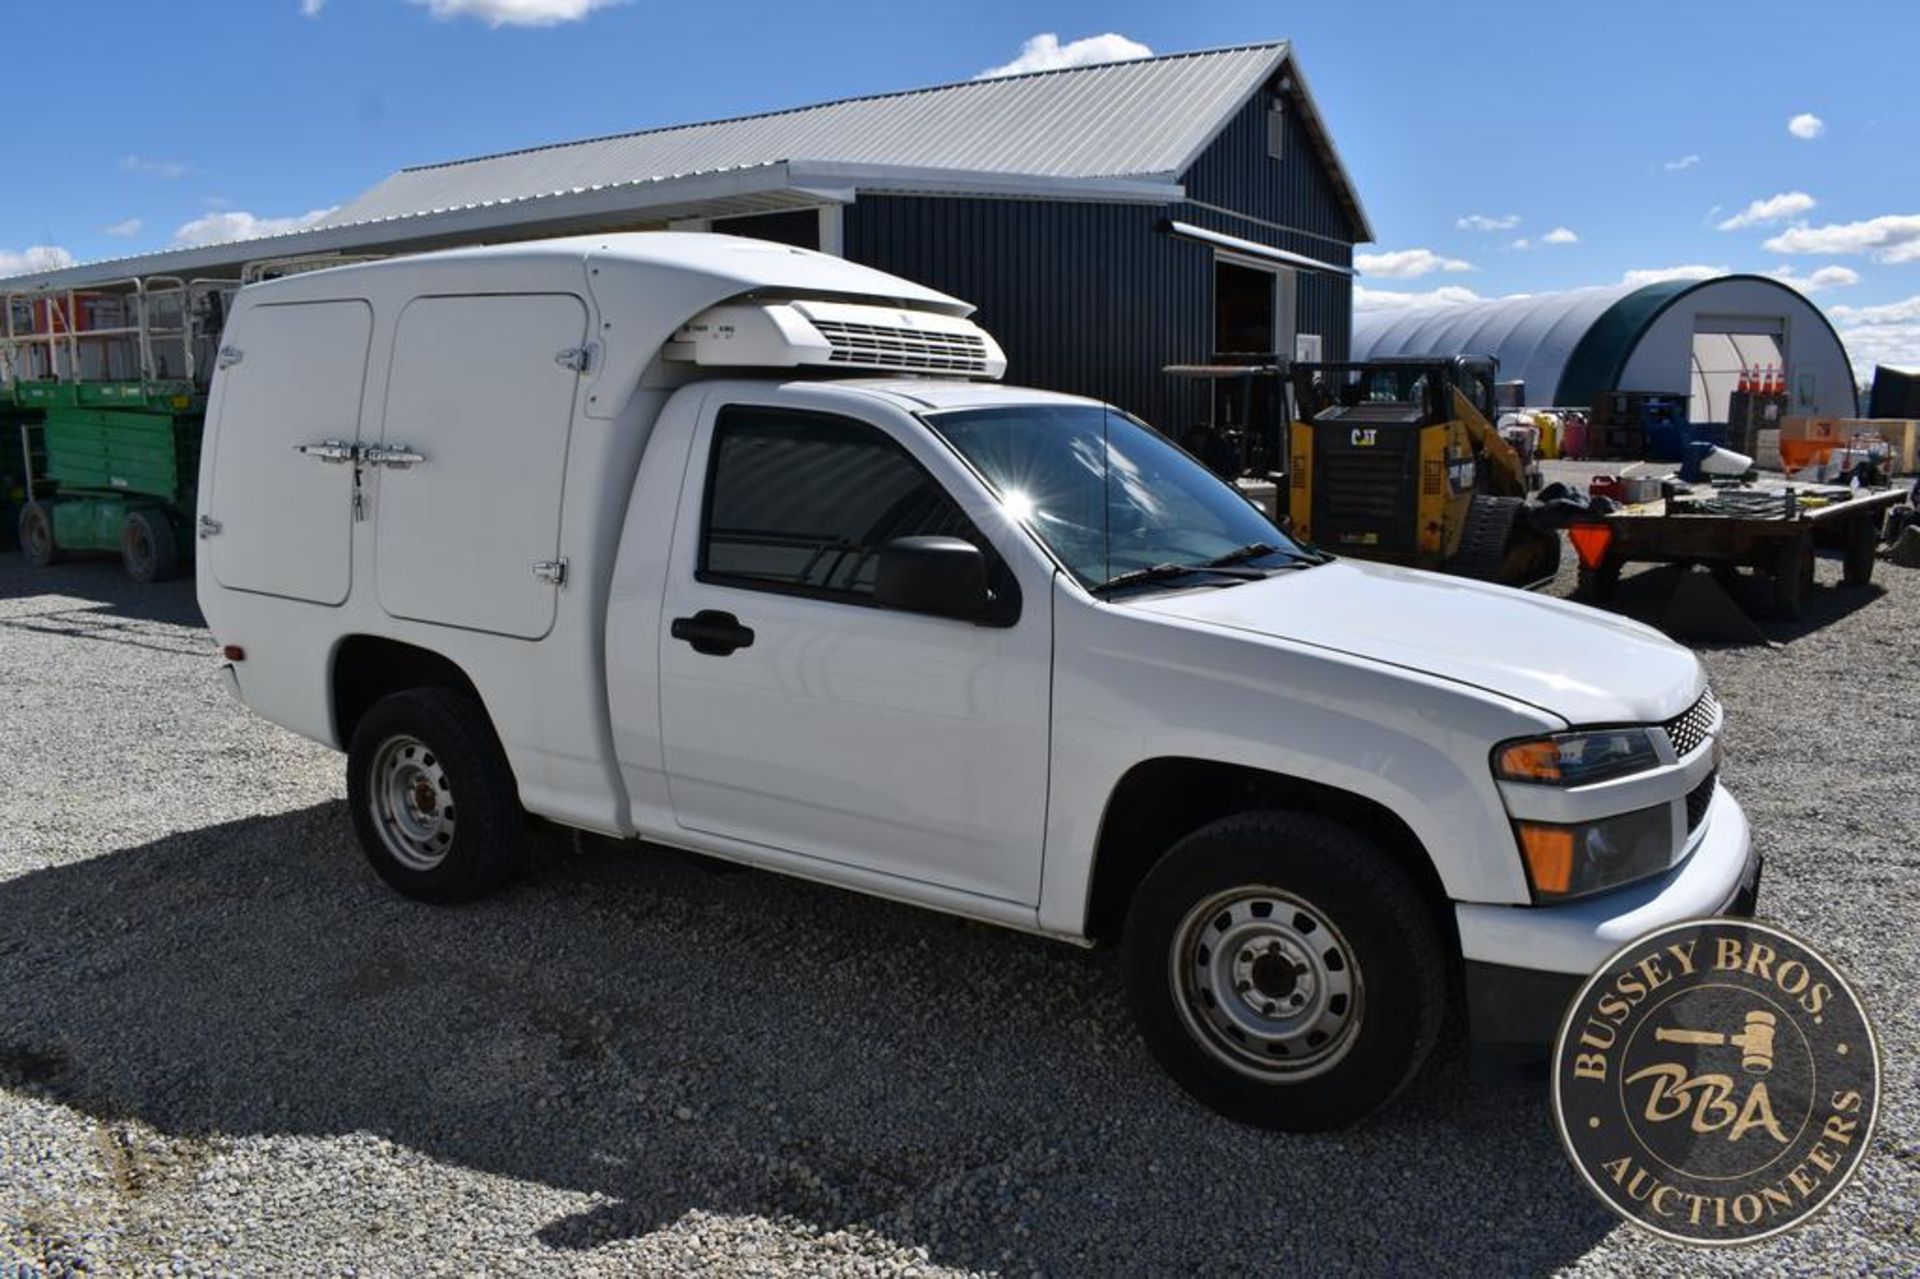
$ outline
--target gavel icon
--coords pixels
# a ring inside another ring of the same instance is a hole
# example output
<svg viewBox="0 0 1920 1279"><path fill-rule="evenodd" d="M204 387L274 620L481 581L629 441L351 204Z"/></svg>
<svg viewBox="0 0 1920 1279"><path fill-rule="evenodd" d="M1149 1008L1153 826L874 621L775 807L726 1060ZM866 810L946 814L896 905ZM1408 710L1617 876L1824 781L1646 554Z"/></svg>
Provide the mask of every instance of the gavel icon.
<svg viewBox="0 0 1920 1279"><path fill-rule="evenodd" d="M1743 1051L1742 1068L1750 1074L1767 1074L1773 1065L1777 1020L1775 1014L1766 1010L1753 1010L1746 1014L1744 1031L1730 1035L1719 1032L1657 1027L1654 1036L1660 1041L1712 1046L1727 1045L1739 1048Z"/></svg>

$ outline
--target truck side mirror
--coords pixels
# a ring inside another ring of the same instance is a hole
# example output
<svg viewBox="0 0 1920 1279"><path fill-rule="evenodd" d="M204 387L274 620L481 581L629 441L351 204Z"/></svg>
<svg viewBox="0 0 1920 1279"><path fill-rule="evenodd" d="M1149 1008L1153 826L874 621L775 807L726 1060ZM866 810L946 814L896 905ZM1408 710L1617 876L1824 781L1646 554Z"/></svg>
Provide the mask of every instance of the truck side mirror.
<svg viewBox="0 0 1920 1279"><path fill-rule="evenodd" d="M875 595L877 603L897 609L971 621L986 620L992 601L987 582L987 558L977 546L962 539L946 536L916 536L894 539L881 546L876 568Z"/></svg>

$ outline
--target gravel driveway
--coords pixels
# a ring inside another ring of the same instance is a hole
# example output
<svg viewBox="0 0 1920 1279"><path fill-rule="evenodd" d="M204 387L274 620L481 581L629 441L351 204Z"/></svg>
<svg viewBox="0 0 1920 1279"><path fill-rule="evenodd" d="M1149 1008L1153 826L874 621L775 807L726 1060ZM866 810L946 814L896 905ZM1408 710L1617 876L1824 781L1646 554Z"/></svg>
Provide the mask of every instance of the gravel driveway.
<svg viewBox="0 0 1920 1279"><path fill-rule="evenodd" d="M755 872L720 874L644 849L558 854L498 899L458 910L415 905L383 889L351 843L339 757L252 718L223 694L188 582L141 589L101 561L42 571L0 554L0 1273L629 1274L1372 1272L1920 1272L1920 789L1920 574L1883 566L1873 593L1820 592L1811 624L1706 656L1731 722L1727 780L1747 805L1769 861L1761 913L1811 938L1856 978L1883 1035L1888 1093L1879 1132L1857 1182L1810 1228L1751 1250L1690 1251L1623 1228L1582 1188L1559 1150L1541 1081L1475 1082L1456 1034L1397 1106L1359 1130L1316 1138L1263 1134L1222 1121L1188 1101L1148 1060L1127 1019L1114 958ZM1653 575L1622 584L1623 605L1651 606Z"/></svg>

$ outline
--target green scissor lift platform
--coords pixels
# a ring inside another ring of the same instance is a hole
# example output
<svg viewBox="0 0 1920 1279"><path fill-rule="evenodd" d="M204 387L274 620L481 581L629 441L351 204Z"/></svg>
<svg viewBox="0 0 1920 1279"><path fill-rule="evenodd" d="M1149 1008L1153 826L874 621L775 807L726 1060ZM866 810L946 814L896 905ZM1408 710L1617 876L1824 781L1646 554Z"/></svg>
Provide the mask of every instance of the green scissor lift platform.
<svg viewBox="0 0 1920 1279"><path fill-rule="evenodd" d="M21 547L36 563L49 564L68 551L119 551L130 576L145 582L176 576L190 551L204 401L188 384L130 383L23 383L15 386L15 403L30 412L19 417L23 465L29 483L19 525Z"/></svg>
<svg viewBox="0 0 1920 1279"><path fill-rule="evenodd" d="M190 557L205 396L192 376L194 341L192 294L183 282L156 289L151 281L132 281L120 292L0 298L7 327L0 345L11 378L0 382L0 424L17 436L20 476L7 484L9 502L17 503L19 547L35 564L51 564L69 552L119 552L129 575L143 582L176 576ZM168 329L154 324L154 299L174 299L175 318Z"/></svg>

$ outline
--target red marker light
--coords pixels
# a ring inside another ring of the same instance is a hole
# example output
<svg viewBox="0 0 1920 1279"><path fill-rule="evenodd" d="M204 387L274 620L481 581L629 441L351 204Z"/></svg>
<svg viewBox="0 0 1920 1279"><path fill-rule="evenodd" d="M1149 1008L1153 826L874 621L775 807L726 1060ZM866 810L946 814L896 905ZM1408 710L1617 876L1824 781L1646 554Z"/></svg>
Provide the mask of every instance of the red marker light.
<svg viewBox="0 0 1920 1279"><path fill-rule="evenodd" d="M245 660L245 649L239 645L230 644L222 647L220 651L223 658L231 662L239 662Z"/></svg>

